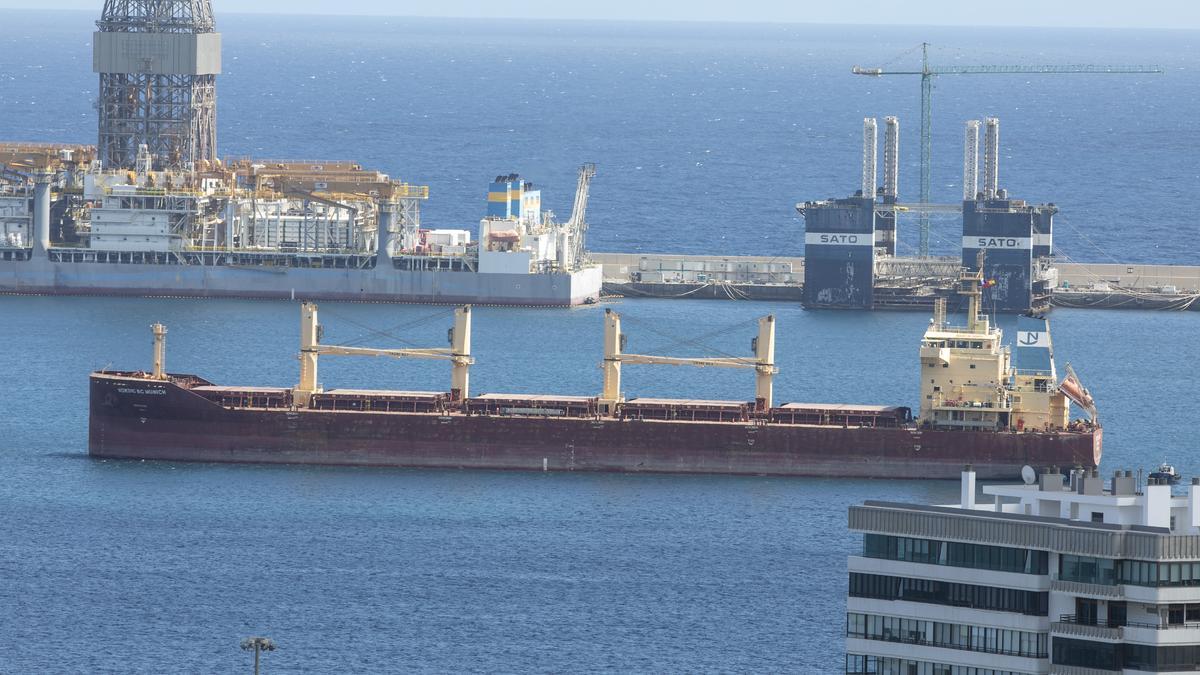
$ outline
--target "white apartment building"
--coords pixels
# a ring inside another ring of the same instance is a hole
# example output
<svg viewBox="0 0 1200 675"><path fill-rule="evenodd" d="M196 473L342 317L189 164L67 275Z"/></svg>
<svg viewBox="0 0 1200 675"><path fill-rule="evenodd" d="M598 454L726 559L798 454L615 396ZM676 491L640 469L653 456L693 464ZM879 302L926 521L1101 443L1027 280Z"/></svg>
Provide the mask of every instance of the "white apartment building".
<svg viewBox="0 0 1200 675"><path fill-rule="evenodd" d="M973 470L963 471L960 503L942 507L870 501L850 509L849 529L863 534L861 554L850 556L845 673L868 675L1097 675L1153 673L1192 673L1200 671L1200 480L1180 489L1152 479L1142 486L1129 472L1118 472L1108 484L1096 472L1074 471L1066 482L1057 470L1029 477L1029 485L983 485L979 499Z"/></svg>

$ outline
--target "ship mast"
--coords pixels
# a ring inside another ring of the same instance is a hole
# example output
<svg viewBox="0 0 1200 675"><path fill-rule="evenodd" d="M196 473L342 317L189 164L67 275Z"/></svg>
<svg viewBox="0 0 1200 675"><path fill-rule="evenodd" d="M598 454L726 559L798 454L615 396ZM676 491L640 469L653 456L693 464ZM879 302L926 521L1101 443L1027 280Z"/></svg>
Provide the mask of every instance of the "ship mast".
<svg viewBox="0 0 1200 675"><path fill-rule="evenodd" d="M152 373L153 379L160 380L166 380L165 367L165 351L166 347L165 343L167 331L166 327L160 323L156 323L151 326L154 339L154 346L153 369Z"/></svg>
<svg viewBox="0 0 1200 675"><path fill-rule="evenodd" d="M988 317L981 312L982 300L982 287L984 279L984 271L985 251L981 249L977 255L976 272L970 272L964 271L960 279L960 285L959 294L968 297L968 331L974 333L987 333L990 327Z"/></svg>

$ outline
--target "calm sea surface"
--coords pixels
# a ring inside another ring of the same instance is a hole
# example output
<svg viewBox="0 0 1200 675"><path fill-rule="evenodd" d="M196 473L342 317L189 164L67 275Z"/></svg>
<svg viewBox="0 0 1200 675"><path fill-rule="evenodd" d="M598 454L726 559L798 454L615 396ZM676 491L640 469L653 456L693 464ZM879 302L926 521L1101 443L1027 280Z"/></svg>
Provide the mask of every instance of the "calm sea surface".
<svg viewBox="0 0 1200 675"><path fill-rule="evenodd" d="M0 672L233 672L249 663L236 644L246 635L270 635L282 648L268 659L273 672L492 671L690 671L835 672L842 664L846 557L856 545L844 528L848 505L871 499L935 502L955 499L953 483L252 467L92 461L86 458L86 376L96 367L147 367L152 321L169 325L169 367L224 383L290 385L297 379L296 308L291 303L0 297L0 548ZM792 201L849 193L856 181L860 117L898 113L905 130L902 189L915 194L917 81L853 78L849 65L882 63L927 38L942 63L1154 62L1168 67L1167 76L941 79L935 94L935 197L955 198L961 120L990 113L1003 118L1003 181L1016 195L1062 205L1058 242L1066 255L1085 260L1197 263L1195 219L1186 207L1200 180L1188 120L1200 95L1195 33L537 23L223 16L226 72L220 82L222 153L354 158L434 188L424 219L435 226L469 226L482 213L484 184L495 174L519 171L545 187L550 207L567 214L577 163L599 162L590 217L595 250L801 254ZM928 318L918 314L807 313L792 305L645 300L620 303L633 349L684 354L671 340L731 329L704 341L718 351L745 353L758 314L779 316L779 400L917 404L916 344ZM1106 469L1146 467L1169 458L1188 476L1200 472L1195 446L1197 315L1056 310L1052 325L1059 362L1072 361L1099 400L1106 433ZM0 139L92 141L91 14L6 12L0 22ZM592 393L600 388L600 309L540 310L481 308L476 313L474 391ZM365 330L422 322L396 335L416 344L441 344L449 321L445 308L324 303L330 341L356 341ZM750 396L753 378L742 372L641 367L626 371L630 394L735 398ZM437 363L324 359L321 380L329 386L443 389L449 372ZM938 240L949 251L954 226L944 222Z"/></svg>

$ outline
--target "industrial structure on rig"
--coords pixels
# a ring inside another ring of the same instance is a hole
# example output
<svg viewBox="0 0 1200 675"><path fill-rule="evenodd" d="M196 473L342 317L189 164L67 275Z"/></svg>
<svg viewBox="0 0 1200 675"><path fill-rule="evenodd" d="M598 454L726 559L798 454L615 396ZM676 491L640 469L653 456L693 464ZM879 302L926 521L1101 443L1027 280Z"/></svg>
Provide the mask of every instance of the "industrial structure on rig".
<svg viewBox="0 0 1200 675"><path fill-rule="evenodd" d="M420 203L429 198L429 188L400 181L351 161L218 159L216 148L216 79L221 70L221 42L209 0L107 0L93 40L93 66L99 77L98 145L0 143L0 293L263 297L572 306L599 300L601 272L585 258L586 207L595 167L587 163L580 170L571 218L563 224L541 209L540 191L514 174L497 177L488 192L486 217L469 229L427 229L420 224Z"/></svg>
<svg viewBox="0 0 1200 675"><path fill-rule="evenodd" d="M93 70L99 74L99 117L98 158L108 169L134 169L140 148L146 146L156 171L211 165L216 161L216 77L221 71L221 35L217 33L209 0L163 2L159 0L106 0L93 40Z"/></svg>

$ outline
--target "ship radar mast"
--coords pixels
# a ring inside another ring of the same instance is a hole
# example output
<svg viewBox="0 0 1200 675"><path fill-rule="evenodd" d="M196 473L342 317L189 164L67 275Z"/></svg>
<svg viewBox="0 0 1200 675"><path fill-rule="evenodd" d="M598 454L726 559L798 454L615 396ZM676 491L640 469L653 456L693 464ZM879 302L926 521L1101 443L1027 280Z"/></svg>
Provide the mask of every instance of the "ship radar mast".
<svg viewBox="0 0 1200 675"><path fill-rule="evenodd" d="M970 272L964 270L960 278L959 294L968 298L968 331L974 333L988 333L990 328L988 317L981 312L982 302L982 290L984 282L984 271L985 251L981 249L977 254L976 271Z"/></svg>

